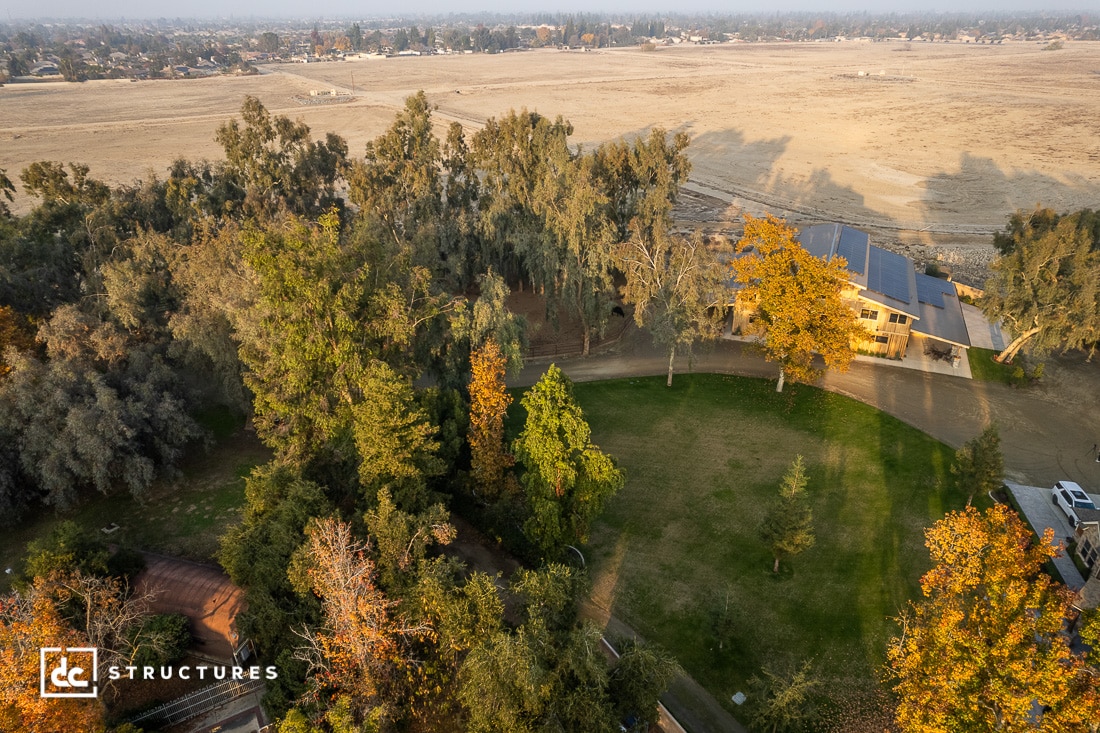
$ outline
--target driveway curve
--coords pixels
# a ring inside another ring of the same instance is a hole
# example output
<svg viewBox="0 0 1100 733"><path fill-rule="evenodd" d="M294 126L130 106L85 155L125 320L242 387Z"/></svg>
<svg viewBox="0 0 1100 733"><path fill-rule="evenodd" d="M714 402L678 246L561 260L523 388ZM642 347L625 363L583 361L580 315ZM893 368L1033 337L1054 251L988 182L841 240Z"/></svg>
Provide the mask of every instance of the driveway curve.
<svg viewBox="0 0 1100 733"><path fill-rule="evenodd" d="M1100 364L1089 364L1080 357L1049 359L1043 383L1022 390L999 384L903 369L885 363L853 362L847 373L828 373L820 382L821 387L871 405L956 448L980 433L992 421L999 426L1007 478L1022 484L1045 486L1063 478L1073 480L1090 490L1100 489L1100 462L1096 461L1096 443L1100 441ZM647 333L631 326L619 341L590 357L530 359L510 386L528 386L535 383L550 363L555 363L574 381L594 381L624 377L666 375L668 352L655 346ZM715 373L776 379L777 368L739 342L724 340L703 346L693 357L677 356L677 373ZM746 731L714 698L685 674L661 699L692 731ZM629 635L634 633L607 612L588 605L585 614Z"/></svg>
<svg viewBox="0 0 1100 733"><path fill-rule="evenodd" d="M819 382L821 387L869 404L956 448L977 435L991 422L998 424L1008 479L1042 487L1063 479L1073 480L1091 491L1100 490L1100 463L1096 462L1096 445L1100 440L1100 363L1087 363L1079 356L1049 358L1042 383L1021 390L1002 384L915 371L878 363L853 362L847 373L829 373ZM662 375L667 371L667 353L653 344L647 333L631 327L623 338L601 353L585 357L529 360L511 386L532 385L553 361L574 381L593 381L623 377ZM703 346L693 357L677 356L677 373L716 373L776 379L777 367L737 342L725 340Z"/></svg>

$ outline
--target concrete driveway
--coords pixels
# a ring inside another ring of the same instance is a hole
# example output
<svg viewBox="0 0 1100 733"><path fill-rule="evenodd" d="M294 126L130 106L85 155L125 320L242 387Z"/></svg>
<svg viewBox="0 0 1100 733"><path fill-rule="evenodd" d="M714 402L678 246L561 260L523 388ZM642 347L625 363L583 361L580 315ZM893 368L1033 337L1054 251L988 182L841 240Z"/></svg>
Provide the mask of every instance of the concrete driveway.
<svg viewBox="0 0 1100 733"><path fill-rule="evenodd" d="M1073 538L1073 530L1065 513L1053 502L1050 488L1027 486L1007 481L1006 485L1012 493L1029 523L1037 534L1041 536L1046 529L1053 528L1055 541L1066 547ZM1066 585L1075 590L1082 588L1085 581L1070 557L1064 553L1054 561Z"/></svg>
<svg viewBox="0 0 1100 733"><path fill-rule="evenodd" d="M965 322L972 346L987 349L999 351L1003 350L1008 342L999 324L991 324L985 317L981 310L972 305L962 303L961 305Z"/></svg>

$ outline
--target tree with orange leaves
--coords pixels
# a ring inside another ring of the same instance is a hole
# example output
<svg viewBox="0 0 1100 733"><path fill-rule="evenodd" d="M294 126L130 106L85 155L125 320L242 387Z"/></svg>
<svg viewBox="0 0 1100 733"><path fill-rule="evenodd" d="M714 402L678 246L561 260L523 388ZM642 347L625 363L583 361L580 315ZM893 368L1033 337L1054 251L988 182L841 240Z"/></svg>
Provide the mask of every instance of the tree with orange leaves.
<svg viewBox="0 0 1100 733"><path fill-rule="evenodd" d="M756 317L749 327L749 334L762 336L760 344L767 360L780 363L777 392L781 392L786 378L809 383L819 378L823 372L812 364L814 355L820 354L827 367L845 372L854 355L853 342L866 334L851 309L840 298L846 279L844 258L835 258L828 262L812 255L795 240L796 230L772 215L759 219L745 214L745 231L740 243L742 250L751 246L752 251L733 260L734 279L741 286L737 296L739 308L753 311Z"/></svg>
<svg viewBox="0 0 1100 733"><path fill-rule="evenodd" d="M42 698L39 687L40 647L87 647L87 639L66 625L49 593L37 587L33 587L23 593L0 598L0 730L40 733L89 733L105 730L102 709L98 701L90 698L78 699Z"/></svg>
<svg viewBox="0 0 1100 733"><path fill-rule="evenodd" d="M471 359L472 378L469 386L470 402L470 420L468 440L471 452L471 476L475 491L489 499L495 499L506 491L506 472L514 463L514 459L504 446L504 418L512 399L505 389L504 377L506 360L495 340L490 337L482 347L473 352Z"/></svg>
<svg viewBox="0 0 1100 733"><path fill-rule="evenodd" d="M360 720L385 720L395 713L390 703L403 659L403 641L407 638L430 635L430 627L405 625L394 613L397 602L386 597L375 583L375 565L367 555L368 546L353 535L350 525L333 518L315 520L307 530L308 540L292 561L289 572L298 592L309 590L321 599L323 619L322 627L299 632L305 642L296 656L310 665L314 697L320 703L328 693L335 693L334 698L350 700L356 708L352 713Z"/></svg>
<svg viewBox="0 0 1100 733"><path fill-rule="evenodd" d="M1064 627L1073 594L1041 571L1042 565L1059 553L1049 529L1038 543L1014 511L1000 504L982 513L973 507L948 515L925 532L933 567L921 580L924 599L914 603L901 619L901 635L893 640L887 653L898 697L897 720L905 733L935 733L953 731L1094 731L1100 712L1096 675L1070 648Z"/></svg>

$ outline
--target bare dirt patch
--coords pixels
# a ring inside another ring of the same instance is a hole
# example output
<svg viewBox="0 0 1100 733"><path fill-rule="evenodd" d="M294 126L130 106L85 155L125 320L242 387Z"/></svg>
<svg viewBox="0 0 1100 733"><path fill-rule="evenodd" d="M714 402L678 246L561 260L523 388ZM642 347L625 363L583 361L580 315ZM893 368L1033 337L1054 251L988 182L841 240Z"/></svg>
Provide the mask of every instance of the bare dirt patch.
<svg viewBox="0 0 1100 733"><path fill-rule="evenodd" d="M136 578L135 585L139 592L146 588L155 590L157 594L150 610L154 613L181 613L190 619L195 652L204 657L232 663L234 651L239 642L235 626L235 618L245 607L243 593L220 568L165 556L145 553L146 567Z"/></svg>

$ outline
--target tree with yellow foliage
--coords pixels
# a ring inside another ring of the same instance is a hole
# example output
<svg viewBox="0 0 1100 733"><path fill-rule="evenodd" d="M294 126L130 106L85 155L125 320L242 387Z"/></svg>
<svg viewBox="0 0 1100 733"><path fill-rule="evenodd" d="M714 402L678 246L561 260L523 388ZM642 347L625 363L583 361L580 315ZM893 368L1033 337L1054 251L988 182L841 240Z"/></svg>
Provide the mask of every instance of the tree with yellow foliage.
<svg viewBox="0 0 1100 733"><path fill-rule="evenodd" d="M4 357L4 352L10 347L23 352L34 347L34 337L27 318L10 307L11 306L0 306L0 378L5 377L11 370Z"/></svg>
<svg viewBox="0 0 1100 733"><path fill-rule="evenodd" d="M87 638L66 625L49 593L35 585L24 593L0 597L0 730L60 733L89 733L105 730L102 707L96 699L58 699L41 697L39 687L40 647L87 647Z"/></svg>
<svg viewBox="0 0 1100 733"><path fill-rule="evenodd" d="M823 358L826 369L846 370L854 355L852 343L865 333L852 310L841 299L846 261L838 256L828 262L812 255L795 240L796 230L770 214L761 220L745 214L745 231L740 243L742 251L747 253L732 260L734 279L739 284L738 301L739 308L756 313L747 332L763 337L760 346L768 360L780 363L780 372L776 391L781 392L786 378L808 383L816 381L824 372L812 364L815 353Z"/></svg>
<svg viewBox="0 0 1100 733"><path fill-rule="evenodd" d="M1042 564L1059 554L1049 528L1038 543L1014 511L999 504L982 513L973 507L949 514L925 532L933 567L921 580L924 599L914 603L901 619L901 635L893 640L887 652L898 698L897 721L905 733L936 733L952 731L1093 731L1100 714L1096 673L1071 649L1064 628L1073 593L1042 572Z"/></svg>

